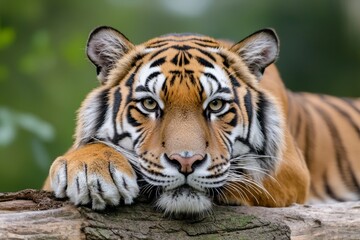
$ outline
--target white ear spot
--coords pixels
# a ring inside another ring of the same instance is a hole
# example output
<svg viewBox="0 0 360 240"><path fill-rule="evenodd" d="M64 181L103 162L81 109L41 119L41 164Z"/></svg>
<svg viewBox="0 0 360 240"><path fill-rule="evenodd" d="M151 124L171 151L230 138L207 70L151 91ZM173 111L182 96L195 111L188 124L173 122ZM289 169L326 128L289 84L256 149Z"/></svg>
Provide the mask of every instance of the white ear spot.
<svg viewBox="0 0 360 240"><path fill-rule="evenodd" d="M111 70L119 59L120 59L131 49L135 47L126 37L116 30L110 27L99 27L92 31L89 37L87 45L87 55L91 61L97 68L98 78L101 83L105 83L109 70Z"/></svg>
<svg viewBox="0 0 360 240"><path fill-rule="evenodd" d="M279 41L277 36L274 30L270 29L264 29L254 33L243 40L236 44L230 49L238 54L242 59L252 73L259 79L260 79L265 68L276 60L279 52Z"/></svg>

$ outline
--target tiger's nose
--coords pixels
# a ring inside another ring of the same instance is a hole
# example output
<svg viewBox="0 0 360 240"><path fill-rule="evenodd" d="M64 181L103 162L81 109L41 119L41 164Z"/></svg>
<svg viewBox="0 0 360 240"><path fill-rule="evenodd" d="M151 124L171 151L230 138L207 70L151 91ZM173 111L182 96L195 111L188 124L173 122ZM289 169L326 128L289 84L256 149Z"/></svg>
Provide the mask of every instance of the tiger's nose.
<svg viewBox="0 0 360 240"><path fill-rule="evenodd" d="M180 172L184 174L185 176L188 175L193 172L195 168L203 162L205 158L204 156L200 154L196 154L190 157L184 157L179 154L171 154L169 157L169 159L172 163L176 165L179 171Z"/></svg>

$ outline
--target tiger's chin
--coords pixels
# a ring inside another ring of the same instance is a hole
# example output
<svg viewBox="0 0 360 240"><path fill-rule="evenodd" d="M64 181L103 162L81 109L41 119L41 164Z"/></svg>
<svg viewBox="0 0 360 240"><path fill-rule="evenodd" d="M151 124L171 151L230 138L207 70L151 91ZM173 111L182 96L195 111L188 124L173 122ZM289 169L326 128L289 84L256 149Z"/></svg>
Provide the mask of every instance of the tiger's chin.
<svg viewBox="0 0 360 240"><path fill-rule="evenodd" d="M167 215L177 218L190 218L199 217L204 215L209 212L212 206L212 202L210 198L203 193L192 188L187 186L182 186L172 190L164 191L156 201L156 206L163 211Z"/></svg>

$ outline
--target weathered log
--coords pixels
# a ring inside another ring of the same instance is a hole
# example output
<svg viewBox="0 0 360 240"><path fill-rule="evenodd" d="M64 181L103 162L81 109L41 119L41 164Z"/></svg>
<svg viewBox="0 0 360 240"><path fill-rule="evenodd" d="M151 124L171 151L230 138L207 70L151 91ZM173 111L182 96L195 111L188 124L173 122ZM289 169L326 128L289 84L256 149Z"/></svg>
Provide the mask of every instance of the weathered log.
<svg viewBox="0 0 360 240"><path fill-rule="evenodd" d="M76 207L67 201L55 199L51 193L34 190L25 190L14 193L0 193L0 239L7 239L257 239L307 239L311 238L330 239L360 239L360 202L352 202L311 206L296 205L286 208L274 208L231 206L214 206L213 212L207 216L191 220L180 220L170 219L154 209L151 204L140 200L132 206L121 206L100 212L95 212L86 207Z"/></svg>

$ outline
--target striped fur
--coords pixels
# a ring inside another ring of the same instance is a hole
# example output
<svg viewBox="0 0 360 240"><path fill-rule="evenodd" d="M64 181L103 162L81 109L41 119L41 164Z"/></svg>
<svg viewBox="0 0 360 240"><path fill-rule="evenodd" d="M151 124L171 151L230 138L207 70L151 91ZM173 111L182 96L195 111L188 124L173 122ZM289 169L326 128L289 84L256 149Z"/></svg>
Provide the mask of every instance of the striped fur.
<svg viewBox="0 0 360 240"><path fill-rule="evenodd" d="M359 198L359 178L356 174L359 165L356 161L359 151L359 107L358 102L326 96L291 93L285 89L274 65L269 65L276 60L278 52L278 39L272 30L266 29L255 33L234 45L196 34L169 34L135 46L120 33L110 27L102 27L91 33L88 45L88 57L96 65L101 85L90 93L80 108L74 146L65 155L56 159L50 170L50 177L44 189L54 190L58 197L68 196L75 204L86 204L91 202L94 209L102 209L109 205L117 205L121 199L130 204L140 191L155 196L157 206L168 214L191 214L209 211L213 202L228 204L274 206L286 206L307 201L354 200ZM310 188L310 174L312 179Z"/></svg>
<svg viewBox="0 0 360 240"><path fill-rule="evenodd" d="M310 202L354 201L360 199L360 164L359 160L360 154L360 100L352 100L344 98L337 98L330 96L305 93L294 93L288 92L289 105L288 118L291 123L290 128L293 135L303 153L312 178L312 182L310 190Z"/></svg>

